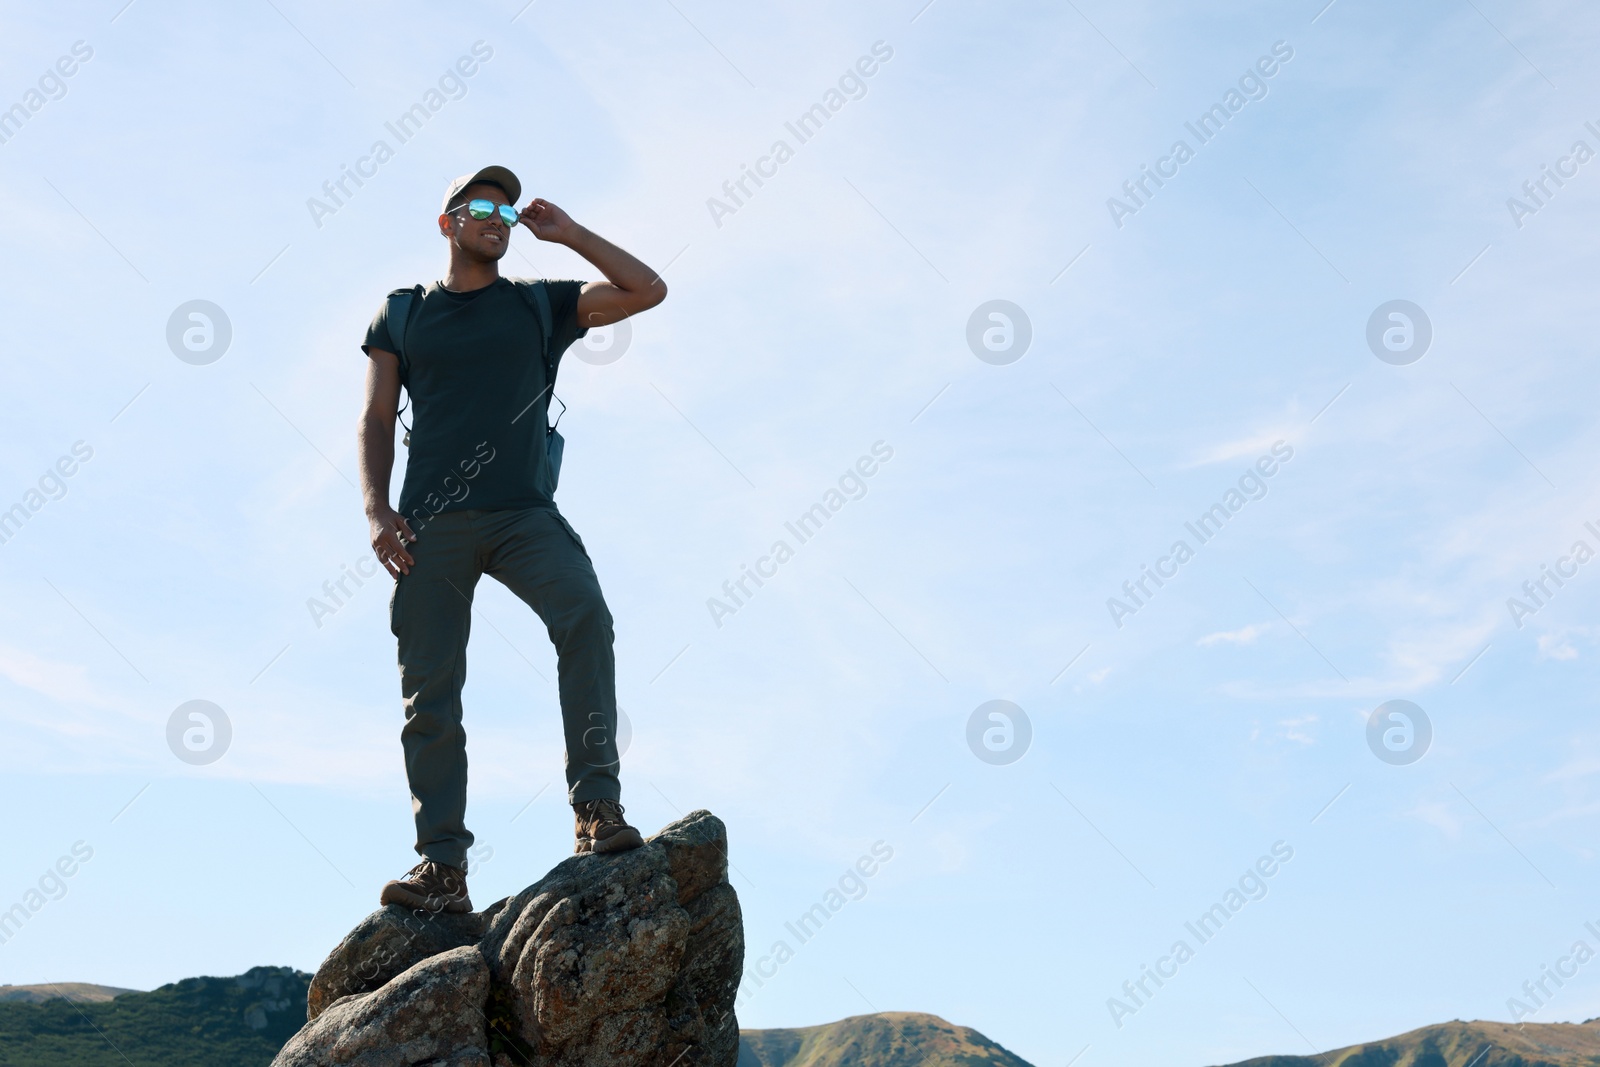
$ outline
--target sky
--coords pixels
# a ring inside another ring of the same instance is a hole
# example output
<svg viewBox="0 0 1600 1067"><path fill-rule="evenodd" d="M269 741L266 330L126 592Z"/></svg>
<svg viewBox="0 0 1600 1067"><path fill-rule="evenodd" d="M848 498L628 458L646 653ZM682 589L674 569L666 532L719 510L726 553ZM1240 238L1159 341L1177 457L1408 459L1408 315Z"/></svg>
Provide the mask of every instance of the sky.
<svg viewBox="0 0 1600 1067"><path fill-rule="evenodd" d="M748 939L741 1025L803 1026L882 1009L936 1012L1042 1065L1201 1065L1340 1047L1455 1018L1545 1022L1600 1017L1600 731L1594 714L1600 577L1594 228L1600 221L1600 17L1578 3L1178 3L579 4L207 4L116 0L15 11L1 45L0 196L6 222L0 348L10 401L0 443L0 786L10 821L0 905L28 912L0 945L0 982L88 981L140 989L269 964L311 969L416 858L398 735L403 720L385 575L373 576L355 455L365 327L390 289L441 278L447 257L433 220L449 179L492 162L662 273L670 295L623 331L592 331L564 360L560 509L585 540L615 620L619 698L631 729L621 772L629 819L649 832L699 807L725 819ZM552 649L531 611L490 579L478 587L466 687L474 898L481 906L532 883L571 850ZM514 277L599 278L580 256L519 231L502 265ZM802 543L785 526L820 503L828 520ZM420 102L428 121L401 141L386 126ZM829 918L803 941L786 926L821 902ZM803 139L788 127L817 104L826 114Z"/></svg>

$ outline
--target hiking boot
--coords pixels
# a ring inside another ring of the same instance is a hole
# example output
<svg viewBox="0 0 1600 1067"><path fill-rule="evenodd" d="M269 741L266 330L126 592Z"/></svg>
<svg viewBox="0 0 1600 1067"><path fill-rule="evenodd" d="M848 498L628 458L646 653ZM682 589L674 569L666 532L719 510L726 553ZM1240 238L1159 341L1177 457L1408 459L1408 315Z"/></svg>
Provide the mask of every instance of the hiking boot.
<svg viewBox="0 0 1600 1067"><path fill-rule="evenodd" d="M472 905L466 888L466 871L444 864L425 860L411 869L402 879L393 880L385 884L380 895L380 903L384 905L395 904L412 909L458 914L472 912Z"/></svg>
<svg viewBox="0 0 1600 1067"><path fill-rule="evenodd" d="M640 847L644 841L638 830L626 823L623 817L624 809L619 802L605 798L574 804L576 842L575 853L612 853Z"/></svg>

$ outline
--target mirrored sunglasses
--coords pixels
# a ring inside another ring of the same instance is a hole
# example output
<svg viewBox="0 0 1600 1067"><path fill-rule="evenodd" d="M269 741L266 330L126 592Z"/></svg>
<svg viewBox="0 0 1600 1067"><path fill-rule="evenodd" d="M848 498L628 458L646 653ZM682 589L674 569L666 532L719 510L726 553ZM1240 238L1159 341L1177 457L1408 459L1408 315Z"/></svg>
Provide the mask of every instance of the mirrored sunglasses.
<svg viewBox="0 0 1600 1067"><path fill-rule="evenodd" d="M458 211L464 208L473 219L480 220L488 219L496 213L508 228L516 227L518 219L518 213L515 208L509 205L497 205L488 199L474 199L452 211Z"/></svg>

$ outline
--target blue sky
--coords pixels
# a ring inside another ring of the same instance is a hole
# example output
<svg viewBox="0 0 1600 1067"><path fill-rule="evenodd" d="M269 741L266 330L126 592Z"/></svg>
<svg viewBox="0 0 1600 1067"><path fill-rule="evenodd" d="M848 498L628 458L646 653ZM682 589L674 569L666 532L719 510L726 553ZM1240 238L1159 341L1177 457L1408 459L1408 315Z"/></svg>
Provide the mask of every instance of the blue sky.
<svg viewBox="0 0 1600 1067"><path fill-rule="evenodd" d="M79 980L137 987L274 963L310 969L413 860L386 577L366 582L320 621L306 603L369 555L354 460L364 328L386 291L443 273L436 204L450 177L491 162L666 274L669 300L637 321L621 359L565 362L561 508L586 540L616 620L620 698L634 729L622 772L629 815L648 830L701 806L728 821L752 966L783 940L794 951L740 1002L744 1026L801 1026L872 1010L926 1010L982 1031L1036 1064L1203 1064L1350 1044L1453 1018L1512 1019L1510 1000L1597 925L1596 569L1571 560L1575 541L1599 550L1593 344L1600 161L1575 162L1575 141L1599 151L1594 14L1575 3L1014 4L521 6L228 5L112 1L17 13L4 42L0 105L40 103L0 147L10 311L0 322L10 403L0 434L0 507L39 505L0 547L0 798L13 813L0 908L21 901L78 841L91 852L0 949L0 982ZM466 694L480 904L529 884L570 850L551 650L537 621L502 587L480 585ZM880 441L893 456L730 617L706 606ZM444 78L438 110L329 216L307 205ZM233 736L219 760L190 766L167 747L168 718L191 699L222 707ZM1420 760L1392 765L1368 747L1369 716L1393 699L1423 708L1433 736ZM1032 739L1012 763L985 762L967 745L969 718L994 699L1022 708ZM1021 307L1032 337L1021 357L985 362L967 345L969 319L993 299ZM178 359L168 320L193 299L222 308L232 340L211 363ZM1392 364L1367 346L1368 318L1395 299L1423 309L1432 343ZM785 931L879 841L893 853L805 944ZM785 130L879 42L893 52L803 145ZM1186 930L1279 843L1292 854L1204 945ZM1185 530L1278 444L1293 452L1205 544ZM1279 44L1292 53L1204 146L1186 130ZM1537 1021L1600 1016L1600 964L1541 994ZM511 275L592 278L583 260L519 233L504 264ZM1107 202L1181 139L1195 154L1117 226ZM1183 538L1194 553L1117 624L1107 605ZM707 206L781 138L794 153L730 215ZM1548 565L1571 574L1522 619L1506 605ZM1518 220L1506 203L1548 166L1569 173ZM1193 951L1163 985L1124 993L1180 939ZM492 54L468 77L445 76L480 41ZM45 77L81 41L93 54L58 81Z"/></svg>

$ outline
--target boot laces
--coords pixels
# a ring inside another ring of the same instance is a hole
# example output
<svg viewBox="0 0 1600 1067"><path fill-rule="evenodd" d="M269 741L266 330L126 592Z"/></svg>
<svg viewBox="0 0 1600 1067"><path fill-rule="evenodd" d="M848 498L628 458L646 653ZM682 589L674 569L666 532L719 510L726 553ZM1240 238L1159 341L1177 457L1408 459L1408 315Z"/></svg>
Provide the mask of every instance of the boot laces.
<svg viewBox="0 0 1600 1067"><path fill-rule="evenodd" d="M405 880L421 883L434 883L451 893L459 889L459 876L445 865L429 860L424 860L408 871Z"/></svg>
<svg viewBox="0 0 1600 1067"><path fill-rule="evenodd" d="M597 826L609 823L623 823L624 807L617 801L603 798L589 802L585 805L587 820Z"/></svg>

